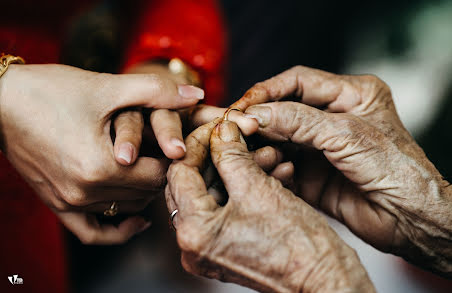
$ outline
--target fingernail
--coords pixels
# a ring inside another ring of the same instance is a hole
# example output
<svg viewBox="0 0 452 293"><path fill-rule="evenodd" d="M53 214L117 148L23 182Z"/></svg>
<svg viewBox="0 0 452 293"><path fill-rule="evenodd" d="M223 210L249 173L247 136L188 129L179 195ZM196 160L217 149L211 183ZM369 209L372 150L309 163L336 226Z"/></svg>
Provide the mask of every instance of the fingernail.
<svg viewBox="0 0 452 293"><path fill-rule="evenodd" d="M120 158L127 162L129 164L131 163L133 155L134 149L133 145L130 143L124 143L120 145L118 154L118 158Z"/></svg>
<svg viewBox="0 0 452 293"><path fill-rule="evenodd" d="M188 85L178 85L178 91L181 96L188 99L200 99L198 100L204 99L204 90L203 90L200 88L194 86Z"/></svg>
<svg viewBox="0 0 452 293"><path fill-rule="evenodd" d="M145 222L142 227L138 230L137 234L140 233L144 232L146 230L150 227L152 223L150 222Z"/></svg>
<svg viewBox="0 0 452 293"><path fill-rule="evenodd" d="M186 151L186 147L185 145L180 139L176 138L172 138L170 141L174 146L182 148L185 153Z"/></svg>
<svg viewBox="0 0 452 293"><path fill-rule="evenodd" d="M233 122L229 121L223 121L223 122L219 124L219 136L222 141L227 142L239 142L241 141L240 136L240 132L237 125Z"/></svg>
<svg viewBox="0 0 452 293"><path fill-rule="evenodd" d="M262 122L262 118L256 115L252 114L244 114L244 117L252 119L255 119L259 124L260 125L261 125L263 121Z"/></svg>
<svg viewBox="0 0 452 293"><path fill-rule="evenodd" d="M252 115L257 117L259 118L255 118L258 122L260 127L264 127L268 125L270 123L272 116L272 110L270 107L266 106L250 106L246 111L246 115Z"/></svg>

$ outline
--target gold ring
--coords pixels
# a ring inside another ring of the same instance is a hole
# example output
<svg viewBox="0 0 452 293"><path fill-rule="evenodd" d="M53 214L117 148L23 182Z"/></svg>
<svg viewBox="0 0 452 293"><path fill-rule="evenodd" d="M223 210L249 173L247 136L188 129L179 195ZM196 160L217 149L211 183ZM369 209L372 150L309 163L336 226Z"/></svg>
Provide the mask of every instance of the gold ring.
<svg viewBox="0 0 452 293"><path fill-rule="evenodd" d="M0 56L0 77L6 72L10 64L25 64L25 60L22 58L18 56L8 55L6 55L2 53Z"/></svg>
<svg viewBox="0 0 452 293"><path fill-rule="evenodd" d="M104 212L104 216L111 217L115 216L118 212L118 203L117 205L116 201L113 201L109 209L105 210Z"/></svg>
<svg viewBox="0 0 452 293"><path fill-rule="evenodd" d="M242 112L242 110L237 108L228 108L225 112L223 118L224 121L228 121L228 117L230 112L233 111L237 111Z"/></svg>

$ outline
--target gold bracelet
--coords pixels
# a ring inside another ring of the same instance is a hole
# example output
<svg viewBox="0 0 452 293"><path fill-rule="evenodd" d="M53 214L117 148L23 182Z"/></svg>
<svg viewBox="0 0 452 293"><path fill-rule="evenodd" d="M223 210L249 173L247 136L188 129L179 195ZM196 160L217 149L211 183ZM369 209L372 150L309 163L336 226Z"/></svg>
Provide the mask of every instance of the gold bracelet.
<svg viewBox="0 0 452 293"><path fill-rule="evenodd" d="M196 86L201 86L201 80L199 74L188 66L188 65L178 58L174 58L170 60L168 64L168 68L171 73L175 75L183 75L185 79L189 82L189 84Z"/></svg>
<svg viewBox="0 0 452 293"><path fill-rule="evenodd" d="M16 56L18 57L11 55L5 55L3 52L0 56L0 79L2 76L7 70L10 64L18 63L19 64L24 64L25 62L23 58ZM2 153L3 143L3 138L1 132L0 133L0 153ZM0 129L1 131L1 126Z"/></svg>
<svg viewBox="0 0 452 293"><path fill-rule="evenodd" d="M2 53L2 54L0 57L0 78L6 72L10 64L25 64L25 60L22 57L10 55L6 55Z"/></svg>

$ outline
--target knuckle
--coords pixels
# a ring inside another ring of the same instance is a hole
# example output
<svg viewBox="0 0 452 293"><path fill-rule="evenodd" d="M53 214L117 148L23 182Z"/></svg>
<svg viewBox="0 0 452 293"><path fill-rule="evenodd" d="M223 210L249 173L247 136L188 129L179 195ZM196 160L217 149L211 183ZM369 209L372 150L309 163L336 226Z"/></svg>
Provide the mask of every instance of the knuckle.
<svg viewBox="0 0 452 293"><path fill-rule="evenodd" d="M262 81L255 83L256 84L252 87L259 89L259 88L264 89L266 88L266 83L263 81Z"/></svg>
<svg viewBox="0 0 452 293"><path fill-rule="evenodd" d="M161 91L165 86L165 83L163 79L157 74L145 74L147 75L143 75L143 77L144 81L148 83L153 89L157 91Z"/></svg>
<svg viewBox="0 0 452 293"><path fill-rule="evenodd" d="M183 168L185 165L181 162L177 162L172 164L171 164L169 168L168 167L167 176L168 180L171 180L172 177L178 173L179 169Z"/></svg>
<svg viewBox="0 0 452 293"><path fill-rule="evenodd" d="M75 192L67 192L62 196L64 201L69 205L72 207L78 207L83 206L87 204L87 198L86 194L82 192L78 192L74 191ZM63 204L63 210L67 210L71 208L69 207L68 207Z"/></svg>
<svg viewBox="0 0 452 293"><path fill-rule="evenodd" d="M97 244L99 240L96 232L92 230L87 230L89 231L84 231L84 232L79 234L78 237L81 243L85 245L92 245Z"/></svg>
<svg viewBox="0 0 452 293"><path fill-rule="evenodd" d="M270 146L266 146L266 147L259 149L256 153L254 159L258 164L262 168L265 170L272 168L275 163L278 159L278 153L275 148L274 148Z"/></svg>
<svg viewBox="0 0 452 293"><path fill-rule="evenodd" d="M340 113L336 116L337 118L335 122L335 123L338 128L343 130L348 133L352 133L354 132L361 127L362 127L361 122L355 117L351 115L347 114Z"/></svg>
<svg viewBox="0 0 452 293"><path fill-rule="evenodd" d="M96 99L100 99L105 97L107 96L111 96L113 95L113 91L117 89L117 77L114 75L107 73L93 73L93 75L90 75L90 79L87 81L91 84L88 88L92 88L96 89L94 92L90 93L96 97Z"/></svg>
<svg viewBox="0 0 452 293"><path fill-rule="evenodd" d="M370 85L376 86L380 86L382 87L387 86L386 83L377 76L375 75L367 74L369 75L362 75L361 77L363 81Z"/></svg>
<svg viewBox="0 0 452 293"><path fill-rule="evenodd" d="M54 198L51 200L52 206L52 208L60 212L66 212L72 210L72 206L77 206L70 203L71 202L68 202L73 200L69 199L71 197L64 197L60 198ZM79 206L81 201L79 200L79 202L78 200Z"/></svg>
<svg viewBox="0 0 452 293"><path fill-rule="evenodd" d="M137 130L137 129L123 127L123 128L120 129L116 131L116 136L115 143L117 143L117 140L123 141L126 140L131 140L131 143L136 143L136 140L140 141L142 137L142 132Z"/></svg>
<svg viewBox="0 0 452 293"><path fill-rule="evenodd" d="M52 188L52 192L49 197L44 197L43 200L45 204L55 211L62 212L69 211L71 208L66 199L66 195L69 193L66 188L62 188L58 186L53 186Z"/></svg>
<svg viewBox="0 0 452 293"><path fill-rule="evenodd" d="M318 111L314 111L311 109L307 109L308 106L299 103L291 102L285 102L277 112L281 113L277 117L276 128L281 130L283 136L288 139L293 140L301 139L305 135L313 128L317 125L321 124L325 117L323 112Z"/></svg>
<svg viewBox="0 0 452 293"><path fill-rule="evenodd" d="M290 69L288 69L296 73L304 71L307 68L301 65L297 65L295 66Z"/></svg>
<svg viewBox="0 0 452 293"><path fill-rule="evenodd" d="M332 139L341 150L348 147L355 148L357 152L358 149L379 149L388 142L384 134L358 117L348 114L337 114L335 122L335 128L340 129L339 136Z"/></svg>
<svg viewBox="0 0 452 293"><path fill-rule="evenodd" d="M94 160L87 162L83 163L77 172L77 178L79 182L83 185L88 186L94 186L104 182L109 179L109 173L107 170L106 166L99 161Z"/></svg>
<svg viewBox="0 0 452 293"><path fill-rule="evenodd" d="M205 242L204 239L197 229L194 229L192 225L191 227L186 223L189 221L185 220L184 222L180 224L177 230L177 237L178 243L181 249L186 252L193 252L197 253L202 252L205 246Z"/></svg>
<svg viewBox="0 0 452 293"><path fill-rule="evenodd" d="M342 137L345 141L350 142L359 140L363 136L364 136L366 132L365 128L365 124L358 118L348 114L341 114L343 113L337 115L334 123L336 128L339 130L339 136Z"/></svg>
<svg viewBox="0 0 452 293"><path fill-rule="evenodd" d="M262 82L257 82L252 88L253 93L260 93L265 95L269 95L270 93L269 94L268 82L264 81L260 81Z"/></svg>
<svg viewBox="0 0 452 293"><path fill-rule="evenodd" d="M221 153L217 155L217 160L219 167L225 170L232 170L234 166L239 166L243 164L247 167L255 163L252 158L252 154L246 150L237 148L231 148L229 149L224 149Z"/></svg>
<svg viewBox="0 0 452 293"><path fill-rule="evenodd" d="M127 127L133 126L134 127L137 125L141 125L143 122L143 118L140 112L134 111L129 111L124 113L123 113L118 116L115 121L115 126L116 128Z"/></svg>
<svg viewBox="0 0 452 293"><path fill-rule="evenodd" d="M270 146L266 146L258 151L258 156L265 160L272 161L276 160L278 155L276 149Z"/></svg>
<svg viewBox="0 0 452 293"><path fill-rule="evenodd" d="M366 93L366 95L371 96L378 98L384 98L391 97L391 90L389 86L381 79L378 77L374 75L364 75L360 77L360 80L364 89Z"/></svg>
<svg viewBox="0 0 452 293"><path fill-rule="evenodd" d="M168 181L169 185L169 191L175 185L176 185L180 182L180 178L184 178L184 175L191 174L195 175L195 171L193 168L186 165L182 162L179 162L171 164L166 174L166 179L163 175L162 183L162 188Z"/></svg>
<svg viewBox="0 0 452 293"><path fill-rule="evenodd" d="M116 239L112 240L110 244L121 245L121 244L125 244L133 235L123 234L119 235L118 235Z"/></svg>

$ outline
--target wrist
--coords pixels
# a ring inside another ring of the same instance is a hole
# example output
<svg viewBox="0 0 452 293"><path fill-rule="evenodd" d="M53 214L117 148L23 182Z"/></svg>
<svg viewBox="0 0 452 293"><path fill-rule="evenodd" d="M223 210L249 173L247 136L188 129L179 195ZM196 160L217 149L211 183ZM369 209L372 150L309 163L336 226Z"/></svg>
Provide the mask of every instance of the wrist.
<svg viewBox="0 0 452 293"><path fill-rule="evenodd" d="M0 78L0 152L4 152L5 150L5 142L4 133L5 133L4 129L5 125L4 120L5 115L4 115L6 100L6 95L5 93L7 80L9 76L14 69L14 65L10 65L7 71Z"/></svg>
<svg viewBox="0 0 452 293"><path fill-rule="evenodd" d="M439 178L438 183L434 184L435 188L431 188L433 191L425 195L425 204L414 214L409 213L403 217L403 220L405 228L401 229L407 240L394 252L414 264L448 278L452 277L452 187L449 182Z"/></svg>
<svg viewBox="0 0 452 293"><path fill-rule="evenodd" d="M359 259L359 258L354 250L344 244L344 247L340 248L336 248L327 255L321 258L306 278L302 288L297 292L307 292L311 293L326 292L345 292L349 293L356 292L375 292L375 289Z"/></svg>
<svg viewBox="0 0 452 293"><path fill-rule="evenodd" d="M2 120L3 115L2 114L4 103L5 98L4 91L4 85L7 73L9 71L14 70L9 68L14 67L13 63L14 64L25 64L24 59L18 56L8 55L2 54L0 57L0 151L4 151L5 147L4 132Z"/></svg>
<svg viewBox="0 0 452 293"><path fill-rule="evenodd" d="M282 258L272 266L268 267L272 262L270 261L265 264L266 272L263 272L263 276L275 276L269 279L265 278L267 286L264 291L316 293L321 292L375 292L375 288L370 280L366 271L362 265L356 252L338 237L334 231L330 230L328 237L321 232L319 238L316 237L311 239L312 250L301 244L306 242L305 235L294 236L288 245L282 245L277 248L282 251L276 254L281 256L286 255L287 259ZM253 289L263 289L258 286ZM262 285L262 282L256 282Z"/></svg>

